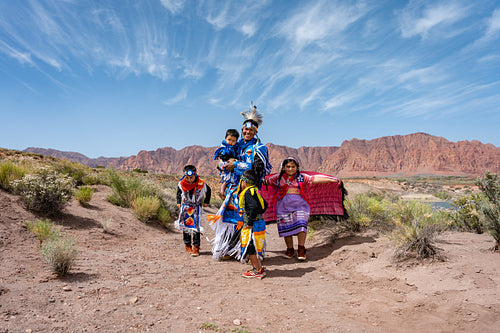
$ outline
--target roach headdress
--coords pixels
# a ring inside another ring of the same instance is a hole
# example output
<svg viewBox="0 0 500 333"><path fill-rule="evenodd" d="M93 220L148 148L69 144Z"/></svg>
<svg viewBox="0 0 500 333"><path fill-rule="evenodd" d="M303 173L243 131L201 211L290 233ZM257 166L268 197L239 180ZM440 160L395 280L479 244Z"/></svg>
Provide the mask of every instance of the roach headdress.
<svg viewBox="0 0 500 333"><path fill-rule="evenodd" d="M245 119L243 123L243 127L253 128L257 129L263 122L263 115L257 110L257 106L252 104L254 103L252 101L251 104L251 108L241 113Z"/></svg>

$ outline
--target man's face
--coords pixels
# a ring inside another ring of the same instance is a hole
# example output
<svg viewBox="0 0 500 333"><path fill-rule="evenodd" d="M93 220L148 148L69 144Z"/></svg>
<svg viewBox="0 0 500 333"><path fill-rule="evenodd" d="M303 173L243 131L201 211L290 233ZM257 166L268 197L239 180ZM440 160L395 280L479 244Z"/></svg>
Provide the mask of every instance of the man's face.
<svg viewBox="0 0 500 333"><path fill-rule="evenodd" d="M193 183L195 181L196 177L195 175L190 175L192 176L187 175L186 174L185 179L188 183Z"/></svg>
<svg viewBox="0 0 500 333"><path fill-rule="evenodd" d="M255 134L255 130L254 128L250 128L244 127L242 130L242 135L245 141L249 141L254 138Z"/></svg>

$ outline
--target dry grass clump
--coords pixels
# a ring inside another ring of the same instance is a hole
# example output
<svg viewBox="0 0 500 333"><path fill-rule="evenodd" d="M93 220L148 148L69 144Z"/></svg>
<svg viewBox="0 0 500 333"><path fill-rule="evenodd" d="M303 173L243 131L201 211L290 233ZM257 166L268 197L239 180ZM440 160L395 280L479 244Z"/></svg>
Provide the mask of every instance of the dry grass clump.
<svg viewBox="0 0 500 333"><path fill-rule="evenodd" d="M132 203L132 208L136 216L139 220L143 222L147 222L154 219L158 217L158 212L161 206L160 198L149 196L140 196L135 199Z"/></svg>
<svg viewBox="0 0 500 333"><path fill-rule="evenodd" d="M13 191L13 186L12 181L19 180L23 178L25 174L29 173L33 169L24 163L18 163L8 160L0 162L0 188L1 188L7 191Z"/></svg>
<svg viewBox="0 0 500 333"><path fill-rule="evenodd" d="M77 252L75 248L73 239L66 236L62 235L60 227L55 226L53 222L49 219L39 219L33 222L26 222L25 225L30 231L34 233L40 243L42 256L51 267L54 273L55 273L59 276L65 276L73 266L77 256Z"/></svg>
<svg viewBox="0 0 500 333"><path fill-rule="evenodd" d="M173 213L176 211L175 198L170 196L170 191L164 188L153 182L150 177L135 173L131 175L120 174L114 170L109 170L108 172L112 190L112 194L107 199L112 203L119 206L132 208L138 219L144 222L156 221L165 226L172 220Z"/></svg>
<svg viewBox="0 0 500 333"><path fill-rule="evenodd" d="M445 259L441 251L435 244L435 237L438 232L442 231L447 223L448 215L444 212L435 212L429 204L420 202L410 202L401 204L396 209L396 229L390 234L390 238L394 243L396 247L394 258L399 261L411 258L422 259L428 258Z"/></svg>
<svg viewBox="0 0 500 333"><path fill-rule="evenodd" d="M79 205L85 206L89 203L95 190L92 187L88 186L80 186L75 192L75 199L81 204Z"/></svg>
<svg viewBox="0 0 500 333"><path fill-rule="evenodd" d="M75 247L74 240L68 237L51 237L42 247L42 254L47 263L50 265L54 273L55 273L59 276L63 276L67 274L73 266L76 260L77 256L77 251Z"/></svg>

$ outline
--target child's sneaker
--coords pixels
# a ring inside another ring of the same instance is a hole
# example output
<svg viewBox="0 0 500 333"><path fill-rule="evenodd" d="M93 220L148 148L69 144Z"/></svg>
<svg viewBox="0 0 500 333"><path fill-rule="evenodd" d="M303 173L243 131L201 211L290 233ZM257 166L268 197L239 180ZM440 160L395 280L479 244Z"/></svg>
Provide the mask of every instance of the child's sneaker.
<svg viewBox="0 0 500 333"><path fill-rule="evenodd" d="M292 248L287 248L287 249L283 256L284 258L289 259L293 258L294 254L295 254L295 250Z"/></svg>
<svg viewBox="0 0 500 333"><path fill-rule="evenodd" d="M191 255L192 257L196 257L200 255L199 250L200 249L199 246L193 246L192 252Z"/></svg>
<svg viewBox="0 0 500 333"><path fill-rule="evenodd" d="M261 279L265 277L266 275L266 273L264 267L263 267L259 270L257 270L254 268L245 272L246 273L242 273L242 276L246 278L257 278Z"/></svg>
<svg viewBox="0 0 500 333"><path fill-rule="evenodd" d="M306 259L306 248L303 246L299 246L297 253L297 259L301 261L305 261Z"/></svg>
<svg viewBox="0 0 500 333"><path fill-rule="evenodd" d="M186 253L192 254L190 253L192 253L192 249L191 245L189 245L185 244L185 249Z"/></svg>

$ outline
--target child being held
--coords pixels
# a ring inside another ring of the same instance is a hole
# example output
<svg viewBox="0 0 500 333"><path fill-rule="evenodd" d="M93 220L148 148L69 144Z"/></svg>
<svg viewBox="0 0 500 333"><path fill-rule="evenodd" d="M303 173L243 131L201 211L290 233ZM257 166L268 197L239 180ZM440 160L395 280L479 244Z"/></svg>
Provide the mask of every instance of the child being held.
<svg viewBox="0 0 500 333"><path fill-rule="evenodd" d="M184 175L179 182L177 192L177 205L180 209L179 217L175 224L177 228L183 231L183 240L185 244L185 250L194 257L199 256L200 244L200 234L203 230L200 219L202 212L201 206L206 207L209 205L211 197L211 190L204 180L199 177L196 172L196 167L192 165L186 165L184 168Z"/></svg>
<svg viewBox="0 0 500 333"><path fill-rule="evenodd" d="M230 159L236 159L238 151L238 147L237 142L238 142L239 134L236 129L228 129L226 132L225 138L222 142L221 146L216 150L214 156L214 160L218 159L220 160L217 168L219 169L221 177L221 186L219 194L221 197L225 197L225 192L229 184L235 185L235 178L234 171L227 171L224 167Z"/></svg>

